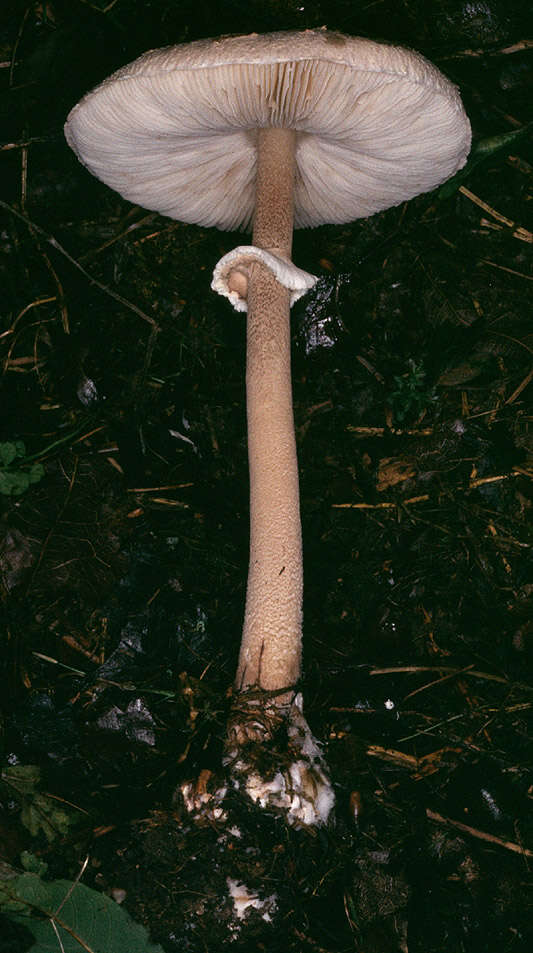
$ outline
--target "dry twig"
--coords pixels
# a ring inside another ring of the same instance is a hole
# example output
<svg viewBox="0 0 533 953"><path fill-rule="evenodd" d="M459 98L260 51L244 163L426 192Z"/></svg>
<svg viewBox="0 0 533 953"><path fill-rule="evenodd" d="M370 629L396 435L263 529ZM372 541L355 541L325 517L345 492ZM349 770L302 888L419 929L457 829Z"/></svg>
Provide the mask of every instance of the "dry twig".
<svg viewBox="0 0 533 953"><path fill-rule="evenodd" d="M533 851L513 842L509 841L450 818L447 818L442 815L427 808L426 815L429 819L438 823L455 828L478 839L482 840L529 858L533 857Z"/></svg>

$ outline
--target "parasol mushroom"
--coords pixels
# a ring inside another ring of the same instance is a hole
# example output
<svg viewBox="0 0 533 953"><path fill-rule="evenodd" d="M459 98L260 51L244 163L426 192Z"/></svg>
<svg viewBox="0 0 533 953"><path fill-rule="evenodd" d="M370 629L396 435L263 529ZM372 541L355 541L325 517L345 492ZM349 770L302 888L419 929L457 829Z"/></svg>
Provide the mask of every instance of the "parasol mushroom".
<svg viewBox="0 0 533 953"><path fill-rule="evenodd" d="M470 127L456 88L422 56L411 51L322 29L204 40L148 52L107 79L71 110L65 128L66 139L84 165L95 175L132 202L185 222L224 229L253 228L253 245L236 248L216 265L212 286L247 314L247 404L250 481L250 558L244 626L235 684L235 704L228 731L227 758L236 787L242 783L255 802L284 811L290 822L309 824L326 822L334 798L323 759L304 718L298 684L301 673L303 571L298 479L290 374L290 305L317 280L291 263L292 228L347 222L373 214L436 187L464 165L470 146ZM256 747L271 750L270 769L259 769ZM275 743L281 726L290 741L282 756Z"/></svg>

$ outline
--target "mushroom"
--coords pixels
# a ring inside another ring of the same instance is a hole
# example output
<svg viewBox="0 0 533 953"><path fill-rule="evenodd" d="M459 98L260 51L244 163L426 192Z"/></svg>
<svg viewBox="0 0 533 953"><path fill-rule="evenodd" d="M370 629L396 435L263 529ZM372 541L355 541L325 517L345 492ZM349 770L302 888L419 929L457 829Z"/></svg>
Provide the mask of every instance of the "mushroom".
<svg viewBox="0 0 533 953"><path fill-rule="evenodd" d="M253 226L253 245L235 248L216 265L212 286L247 314L247 405L250 482L250 559L244 624L235 684L235 703L228 730L226 757L235 786L243 786L255 802L284 811L291 823L325 823L335 800L323 758L304 718L298 684L301 674L303 569L297 462L292 405L290 361L290 305L317 280L291 263L292 228L349 222L395 205L439 185L464 165L470 146L470 127L457 90L436 68L416 52L320 29L204 40L148 52L107 79L72 109L65 125L66 139L84 165L95 175L132 202L185 222L229 230ZM285 737L284 752L277 739Z"/></svg>

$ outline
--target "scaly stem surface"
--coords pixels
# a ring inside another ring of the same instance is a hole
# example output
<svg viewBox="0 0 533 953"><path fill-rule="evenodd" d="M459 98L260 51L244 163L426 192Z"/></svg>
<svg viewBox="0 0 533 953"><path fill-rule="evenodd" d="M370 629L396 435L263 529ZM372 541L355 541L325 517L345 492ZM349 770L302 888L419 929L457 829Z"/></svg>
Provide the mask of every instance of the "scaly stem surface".
<svg viewBox="0 0 533 953"><path fill-rule="evenodd" d="M300 676L301 655L303 571L298 475L292 401L290 345L290 316L289 293L262 264L254 263L248 289L247 358L247 404L250 487L250 558L244 626L236 682L238 691L255 686L271 692L294 685ZM268 128L259 130L257 178L253 241L255 245L289 259L291 255L293 223L293 199L295 168L295 133L290 129Z"/></svg>

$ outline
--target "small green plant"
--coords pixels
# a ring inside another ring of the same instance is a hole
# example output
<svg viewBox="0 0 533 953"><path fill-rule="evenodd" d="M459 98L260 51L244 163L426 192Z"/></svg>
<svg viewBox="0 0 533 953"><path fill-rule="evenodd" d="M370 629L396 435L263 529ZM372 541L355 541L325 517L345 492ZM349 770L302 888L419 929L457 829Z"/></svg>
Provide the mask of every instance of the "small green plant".
<svg viewBox="0 0 533 953"><path fill-rule="evenodd" d="M146 928L132 920L126 910L108 896L80 883L88 861L84 863L77 879L47 879L47 864L39 854L24 849L20 856L20 868L15 868L0 858L0 915L25 928L33 935L34 942L28 953L163 953L162 947L150 941ZM10 800L14 798L20 805L20 819L32 839L45 837L48 843L66 837L77 820L73 806L39 790L40 772L38 766L16 764L5 767L0 776L0 795L5 792Z"/></svg>
<svg viewBox="0 0 533 953"><path fill-rule="evenodd" d="M406 374L394 376L395 389L390 393L390 404L396 421L402 423L409 417L418 417L428 404L436 399L434 388L428 388L426 382L426 373L421 364L409 359L408 363L409 369Z"/></svg>
<svg viewBox="0 0 533 953"><path fill-rule="evenodd" d="M41 463L31 462L26 456L26 450L24 442L20 440L0 442L0 494L7 496L18 496L24 493L31 485L39 482L44 475L45 471Z"/></svg>
<svg viewBox="0 0 533 953"><path fill-rule="evenodd" d="M77 821L78 817L73 809L69 809L61 800L39 790L41 778L41 773L38 765L26 765L18 764L7 766L0 775L0 794L5 786L9 794L18 801L21 809L20 818L22 823L33 837L43 833L48 843L59 837L66 835L70 829Z"/></svg>

